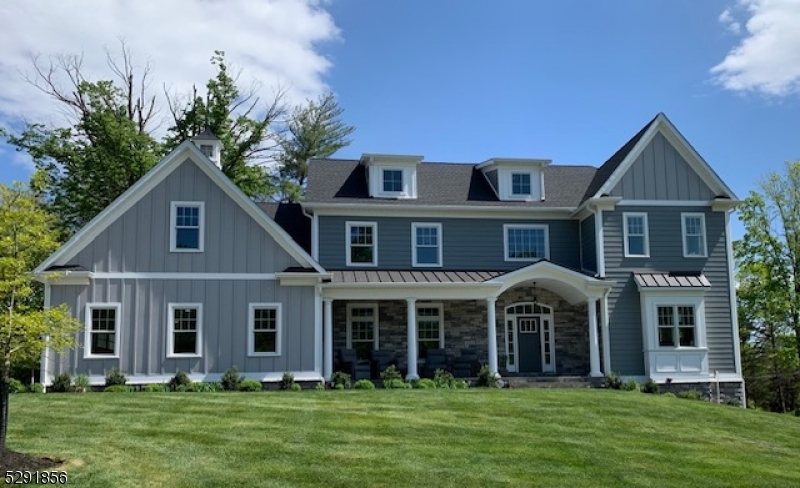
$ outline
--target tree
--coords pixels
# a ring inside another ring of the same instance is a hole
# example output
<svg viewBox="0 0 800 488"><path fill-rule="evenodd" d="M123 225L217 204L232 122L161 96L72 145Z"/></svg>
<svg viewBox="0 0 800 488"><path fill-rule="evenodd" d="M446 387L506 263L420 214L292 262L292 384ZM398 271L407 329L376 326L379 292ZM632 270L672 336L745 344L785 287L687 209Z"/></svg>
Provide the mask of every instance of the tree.
<svg viewBox="0 0 800 488"><path fill-rule="evenodd" d="M320 97L317 101L309 100L307 105L296 107L288 123L287 132L279 138L282 151L278 159L280 164L280 184L284 199L297 202L301 197L308 173L308 159L330 157L340 149L349 146L352 141L346 138L356 129L340 120L343 110L338 104L333 94L329 93Z"/></svg>
<svg viewBox="0 0 800 488"><path fill-rule="evenodd" d="M39 285L33 281L30 271L59 246L55 230L55 217L46 211L34 193L18 184L10 187L0 184L0 302L3 311L0 321L0 450L4 449L8 422L8 384L12 366L39 356L46 346L56 351L72 346L75 332L82 327L72 316L65 305L56 308L42 309L37 302L35 288Z"/></svg>
<svg viewBox="0 0 800 488"><path fill-rule="evenodd" d="M61 104L71 125L67 127L51 127L38 123L29 123L21 134L15 135L0 129L0 134L19 150L30 154L37 170L31 185L47 193L49 205L59 218L59 222L66 234L70 234L85 224L154 166L163 153L161 146L148 131L157 112L155 98L147 94L149 67L145 67L140 77L135 76L130 53L122 43L122 60L119 64L107 53L108 65L118 80L89 81L83 73L81 56L64 55L54 58L47 69L35 57L33 62L36 75L28 81ZM62 87L60 79L67 79L67 88Z"/></svg>
<svg viewBox="0 0 800 488"><path fill-rule="evenodd" d="M248 195L254 198L266 198L275 192L263 164L272 160L273 154L278 147L272 129L285 110L282 103L283 94L279 89L268 104L262 106L260 98L255 95L255 88L243 94L237 85L237 80L229 74L229 69L223 51L216 51L210 62L217 68L217 75L206 83L206 97L198 96L196 88L188 101L182 102L176 96L168 97L169 108L174 120L164 145L170 150L185 140L209 128L222 143L222 171Z"/></svg>
<svg viewBox="0 0 800 488"><path fill-rule="evenodd" d="M786 411L798 408L798 393L800 365L800 162L786 163L784 175L771 173L759 184L761 192L751 192L740 209L741 219L745 226L745 235L735 246L737 269L739 312L744 369L752 390L758 385L770 384L764 391L751 391L751 398L772 410Z"/></svg>

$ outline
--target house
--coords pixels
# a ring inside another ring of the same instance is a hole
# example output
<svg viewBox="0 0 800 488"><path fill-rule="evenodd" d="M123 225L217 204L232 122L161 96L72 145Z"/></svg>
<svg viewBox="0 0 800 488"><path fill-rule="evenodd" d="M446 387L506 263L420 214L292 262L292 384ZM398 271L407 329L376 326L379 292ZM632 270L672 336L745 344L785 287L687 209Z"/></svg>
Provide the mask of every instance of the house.
<svg viewBox="0 0 800 488"><path fill-rule="evenodd" d="M119 366L135 384L166 381L180 368L196 380L214 381L233 364L247 377L267 382L277 380L288 370L299 380L318 381L331 377L339 350L349 350L366 361L375 350L389 351L408 378L417 378L435 361L471 353L495 374L601 376L611 372L638 379L650 378L671 388L705 388L717 383L725 394L743 399L729 221L738 199L664 115L660 113L599 167L555 165L550 160L494 158L479 164L425 163L422 156L366 154L358 160L311 160L307 192L303 205L256 205L218 170L220 143L209 136L183 143L35 270L45 284L47 305L66 303L85 326L75 350L58 355L46 352L41 360L45 384L58 372L85 373L98 384L109 367Z"/></svg>

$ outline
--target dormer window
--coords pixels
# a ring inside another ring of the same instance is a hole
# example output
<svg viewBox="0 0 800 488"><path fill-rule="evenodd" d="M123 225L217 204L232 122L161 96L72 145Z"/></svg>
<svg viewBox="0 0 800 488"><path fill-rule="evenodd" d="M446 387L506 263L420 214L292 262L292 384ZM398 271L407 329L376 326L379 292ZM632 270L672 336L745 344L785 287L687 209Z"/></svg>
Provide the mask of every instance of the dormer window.
<svg viewBox="0 0 800 488"><path fill-rule="evenodd" d="M387 193L399 193L403 191L403 171L396 169L382 169L383 177L383 191Z"/></svg>
<svg viewBox="0 0 800 488"><path fill-rule="evenodd" d="M531 173L511 173L512 183L512 195L519 196L531 196Z"/></svg>
<svg viewBox="0 0 800 488"><path fill-rule="evenodd" d="M212 145L208 144L201 144L200 146L200 150L206 157L210 158L210 159L214 157L214 148Z"/></svg>

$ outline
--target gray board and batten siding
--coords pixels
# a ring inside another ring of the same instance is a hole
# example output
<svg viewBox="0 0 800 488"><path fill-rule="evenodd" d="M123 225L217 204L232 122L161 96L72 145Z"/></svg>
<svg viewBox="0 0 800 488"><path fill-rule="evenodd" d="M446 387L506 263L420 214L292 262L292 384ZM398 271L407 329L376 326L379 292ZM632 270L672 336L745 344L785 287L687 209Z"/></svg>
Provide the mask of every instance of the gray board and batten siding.
<svg viewBox="0 0 800 488"><path fill-rule="evenodd" d="M378 247L377 245L378 261L376 269L412 269L412 222L434 222L442 224L443 266L438 269L453 270L513 270L532 263L527 261L505 261L504 236L503 224L548 224L550 259L554 263L575 269L580 269L580 247L577 220L521 220L450 218L439 219L398 217L349 217L319 216L319 262L326 269L346 269L346 221L377 222ZM351 268L365 269L364 265Z"/></svg>
<svg viewBox="0 0 800 488"><path fill-rule="evenodd" d="M291 266L301 266L273 238L199 168L189 158L160 183L99 235L69 262L95 272L183 272L206 273L268 273L282 271ZM193 201L204 202L204 232L205 240L203 252L170 252L170 214L172 201Z"/></svg>
<svg viewBox="0 0 800 488"><path fill-rule="evenodd" d="M640 295L632 272L637 271L670 272L701 272L712 285L705 292L706 332L710 372L735 373L734 349L731 320L730 286L728 276L727 252L725 232L725 213L712 211L708 208L670 206L636 207L627 206L603 212L605 262L607 278L615 283L609 296L609 312L612 370L625 375L644 375L642 326L640 308ZM625 258L623 246L623 212L646 212L648 216L650 258ZM705 214L707 258L683 258L681 212L701 212Z"/></svg>
<svg viewBox="0 0 800 488"><path fill-rule="evenodd" d="M77 347L55 357L52 374L64 372L100 375L112 367L118 367L128 375L174 375L177 370L200 374L219 374L236 365L240 372L314 371L314 287L281 287L276 280L195 280L100 279L87 286L52 286L51 297L54 304L65 303L69 305L75 317L84 324L87 303L121 303L119 358L98 358L84 359L84 347ZM168 303L202 303L202 358L167 358ZM272 357L248 357L248 323L249 303L267 303L282 302L281 356ZM78 344L83 345L85 335L83 331L77 334Z"/></svg>
<svg viewBox="0 0 800 488"><path fill-rule="evenodd" d="M657 133L611 191L609 195L634 200L664 200L709 201L717 196L700 177L666 138L661 133Z"/></svg>

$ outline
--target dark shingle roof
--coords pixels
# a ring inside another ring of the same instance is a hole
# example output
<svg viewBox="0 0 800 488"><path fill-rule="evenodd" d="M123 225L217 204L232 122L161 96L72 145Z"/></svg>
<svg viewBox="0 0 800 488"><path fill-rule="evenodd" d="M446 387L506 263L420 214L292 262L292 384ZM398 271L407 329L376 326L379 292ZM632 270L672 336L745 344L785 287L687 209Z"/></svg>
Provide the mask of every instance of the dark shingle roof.
<svg viewBox="0 0 800 488"><path fill-rule="evenodd" d="M256 204L272 219L291 236L296 243L302 247L305 251L310 252L311 244L311 221L303 212L302 207L297 203L281 203L261 202Z"/></svg>
<svg viewBox="0 0 800 488"><path fill-rule="evenodd" d="M598 170L588 166L549 166L545 168L545 201L521 202L500 201L481 171L471 164L439 163L426 162L419 165L417 174L418 198L397 200L391 199L370 198L367 185L366 168L356 160L327 159L310 161L309 172L305 201L316 203L364 203L367 199L372 204L415 206L422 205L515 206L549 208L578 206L587 187Z"/></svg>

